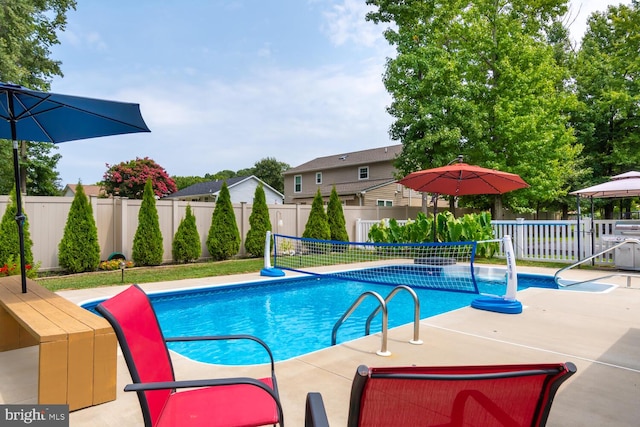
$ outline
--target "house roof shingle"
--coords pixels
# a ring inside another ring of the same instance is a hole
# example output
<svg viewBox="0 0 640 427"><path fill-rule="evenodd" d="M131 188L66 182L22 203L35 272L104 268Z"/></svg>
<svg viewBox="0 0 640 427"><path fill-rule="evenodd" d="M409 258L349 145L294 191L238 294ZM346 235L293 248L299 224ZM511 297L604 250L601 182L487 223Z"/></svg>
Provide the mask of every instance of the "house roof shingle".
<svg viewBox="0 0 640 427"><path fill-rule="evenodd" d="M242 177L235 177L224 180L220 180L197 183L166 196L166 198L173 198L197 196L215 194L219 192L224 182L227 181L227 187L230 187L249 178L247 175Z"/></svg>
<svg viewBox="0 0 640 427"><path fill-rule="evenodd" d="M305 172L309 172L319 170L323 170L346 166L351 166L362 165L379 162L393 161L397 155L401 154L402 148L402 144L394 145L365 150L332 155L323 157L319 157L303 164L287 170L283 175L297 174Z"/></svg>

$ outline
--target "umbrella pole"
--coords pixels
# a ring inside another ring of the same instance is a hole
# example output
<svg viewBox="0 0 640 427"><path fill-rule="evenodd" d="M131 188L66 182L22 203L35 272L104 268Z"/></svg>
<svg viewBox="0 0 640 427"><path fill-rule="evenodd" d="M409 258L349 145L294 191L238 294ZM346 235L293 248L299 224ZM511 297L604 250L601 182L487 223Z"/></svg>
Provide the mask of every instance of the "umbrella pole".
<svg viewBox="0 0 640 427"><path fill-rule="evenodd" d="M591 227L591 255L595 255L595 233L594 212L595 214L594 208L593 197L591 197L591 221L590 219ZM595 266L595 259L592 258L591 262L592 266Z"/></svg>
<svg viewBox="0 0 640 427"><path fill-rule="evenodd" d="M581 220L580 199L580 195L576 195L576 207L577 209L576 213L577 221L576 225L577 243L577 258L579 262L581 259L581 246L580 225Z"/></svg>
<svg viewBox="0 0 640 427"><path fill-rule="evenodd" d="M433 198L433 202L434 206L433 211L433 224L432 228L433 236L433 243L437 242L436 233L436 227L437 207L438 193L434 193Z"/></svg>
<svg viewBox="0 0 640 427"><path fill-rule="evenodd" d="M13 143L14 176L16 189L16 220L18 228L20 256L20 265L21 277L22 293L27 293L26 274L26 266L24 240L24 225L25 217L23 213L22 208L19 161L18 154L18 142L14 138Z"/></svg>

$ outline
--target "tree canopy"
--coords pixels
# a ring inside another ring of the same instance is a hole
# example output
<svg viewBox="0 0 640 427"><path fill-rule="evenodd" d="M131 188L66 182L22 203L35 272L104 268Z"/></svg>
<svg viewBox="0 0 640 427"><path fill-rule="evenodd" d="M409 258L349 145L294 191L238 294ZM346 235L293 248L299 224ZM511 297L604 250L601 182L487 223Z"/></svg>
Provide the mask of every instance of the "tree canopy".
<svg viewBox="0 0 640 427"><path fill-rule="evenodd" d="M51 143L37 142L25 142L25 146L26 152L24 156L21 155L20 167L22 174L21 180L23 191L26 190L26 195L43 196L59 196L61 189L60 176L56 169L58 163L61 157L59 153L52 154L51 150L57 150L57 146ZM9 194L10 190L15 189L14 167L13 163L12 144L10 141L4 141L0 146L0 194Z"/></svg>
<svg viewBox="0 0 640 427"><path fill-rule="evenodd" d="M151 180L153 191L157 197L162 197L177 191L176 184L163 168L150 158L146 157L144 158L138 158L112 166L106 165L108 169L105 173L103 179L103 184L106 194L111 195L136 199L142 199L147 180Z"/></svg>
<svg viewBox="0 0 640 427"><path fill-rule="evenodd" d="M49 90L52 76L62 76L61 62L50 58L51 47L59 43L58 33L66 28L66 13L77 5L75 0L12 0L0 2L0 77L0 81L19 84L32 89ZM36 143L21 144L25 149L21 154L21 163L23 186L29 195L58 195L60 191L59 176L55 169L60 158L59 154L50 154L54 144ZM5 141L0 144L0 192L6 195L15 184L12 159L10 152L12 145L10 141Z"/></svg>
<svg viewBox="0 0 640 427"><path fill-rule="evenodd" d="M635 169L640 163L640 131L640 58L638 54L640 50L640 10L639 5L636 0L632 5L609 6L606 12L596 12L589 17L587 29L577 56L574 72L578 97L583 107L575 114L575 125L578 130L578 137L584 146L584 155L592 169L595 177L606 177Z"/></svg>
<svg viewBox="0 0 640 427"><path fill-rule="evenodd" d="M568 113L575 105L575 96L565 87L570 76L566 67L557 60L557 50L547 41L551 29L566 11L566 0L553 0L542 3L529 0L502 1L482 0L476 2L367 0L375 9L366 18L376 23L396 24L383 32L385 37L396 49L397 57L388 59L383 81L393 100L388 110L395 120L390 129L392 139L402 141L403 150L396 163L397 169L404 175L416 170L446 165L459 154L463 154L467 162L519 174L530 184L531 188L502 196L515 211L532 211L537 203L549 203L568 191L566 180L573 175L580 147L574 144L573 130L568 125Z"/></svg>
<svg viewBox="0 0 640 427"><path fill-rule="evenodd" d="M231 170L224 170L211 174L207 173L202 177L191 176L185 177L176 176L172 177L175 181L178 189L182 189L197 183L218 180L226 180L231 178L254 175L276 190L282 193L284 192L284 172L290 168L289 164L281 162L274 158L268 157L256 162L253 167L241 169L235 172Z"/></svg>
<svg viewBox="0 0 640 427"><path fill-rule="evenodd" d="M66 29L66 12L76 7L76 0L12 0L0 2L0 57L0 81L16 83L33 89L48 90L52 76L62 76L61 62L50 58L50 48L59 43L57 32Z"/></svg>

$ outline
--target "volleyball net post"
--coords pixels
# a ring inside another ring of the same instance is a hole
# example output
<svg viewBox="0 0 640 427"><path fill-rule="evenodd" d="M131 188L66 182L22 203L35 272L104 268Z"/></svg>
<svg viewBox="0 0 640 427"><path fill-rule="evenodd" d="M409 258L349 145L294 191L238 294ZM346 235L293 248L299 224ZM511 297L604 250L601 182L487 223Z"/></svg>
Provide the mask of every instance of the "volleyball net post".
<svg viewBox="0 0 640 427"><path fill-rule="evenodd" d="M279 269L272 267L271 262L271 248L272 236L271 231L267 231L266 234L265 240L264 263L264 267L261 269L260 274L261 276L272 277L281 277L285 276L285 272Z"/></svg>
<svg viewBox="0 0 640 427"><path fill-rule="evenodd" d="M523 310L521 302L516 299L517 291L517 275L515 257L512 241L510 235L504 235L501 239L495 240L502 242L507 264L506 277L506 290L505 295L501 296L493 295L485 295L474 299L471 303L471 307L484 310L508 314L519 314ZM492 241L483 241L487 243Z"/></svg>

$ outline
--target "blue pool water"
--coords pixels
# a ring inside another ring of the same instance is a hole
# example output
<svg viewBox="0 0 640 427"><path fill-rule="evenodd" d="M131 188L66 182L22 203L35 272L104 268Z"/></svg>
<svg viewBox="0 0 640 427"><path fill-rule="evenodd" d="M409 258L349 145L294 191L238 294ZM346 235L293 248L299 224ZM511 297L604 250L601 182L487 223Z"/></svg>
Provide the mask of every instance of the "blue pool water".
<svg viewBox="0 0 640 427"><path fill-rule="evenodd" d="M375 291L385 298L395 286L381 285L322 277L305 277L213 287L197 290L187 290L150 295L165 336L249 334L259 337L271 347L277 362L329 347L334 324L364 291ZM187 357L201 362L236 365L264 363L268 360L256 343L232 341L212 343L171 343L169 348ZM414 287L420 301L420 319L468 306L478 294L431 290ZM364 336L366 319L377 306L374 298L364 301L338 330L337 344ZM388 328L413 322L413 300L407 292L399 292L388 305ZM518 274L519 290L531 287L556 287L551 276ZM491 280L477 279L480 293L503 295L505 291L504 277ZM381 314L371 324L371 334L381 331ZM99 301L83 305L92 310Z"/></svg>

